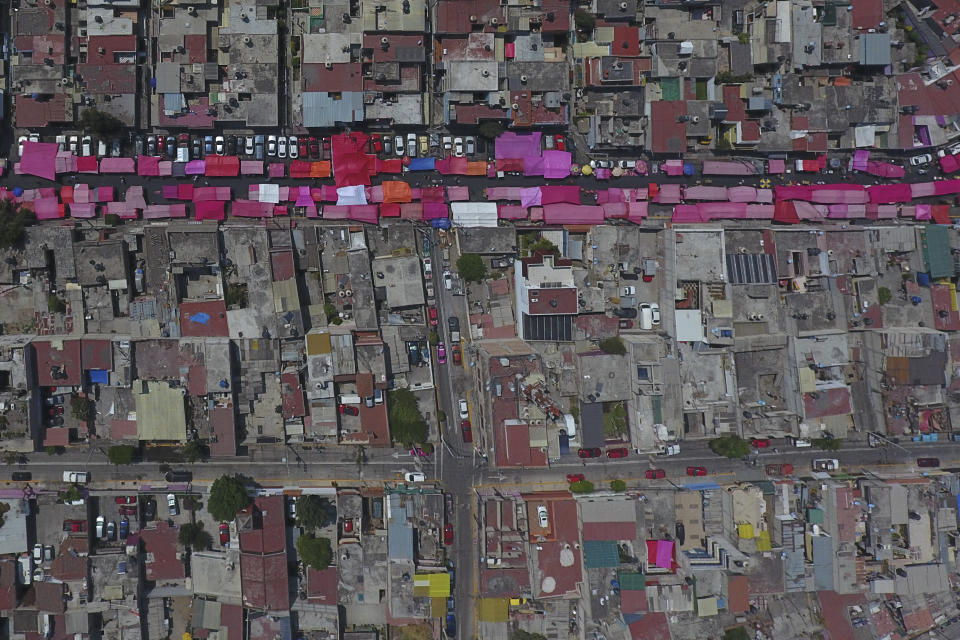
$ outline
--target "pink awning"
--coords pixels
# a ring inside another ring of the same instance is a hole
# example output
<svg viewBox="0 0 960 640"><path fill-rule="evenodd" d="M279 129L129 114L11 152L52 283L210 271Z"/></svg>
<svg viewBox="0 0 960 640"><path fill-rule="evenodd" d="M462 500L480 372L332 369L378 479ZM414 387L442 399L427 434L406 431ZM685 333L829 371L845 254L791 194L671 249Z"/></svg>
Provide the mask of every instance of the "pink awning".
<svg viewBox="0 0 960 640"><path fill-rule="evenodd" d="M727 200L727 188L720 186L687 186L683 192L683 196L685 200L702 200L723 201Z"/></svg>
<svg viewBox="0 0 960 640"><path fill-rule="evenodd" d="M794 204L797 217L803 220L822 220L828 213L826 206L813 204L805 201L795 201Z"/></svg>
<svg viewBox="0 0 960 640"><path fill-rule="evenodd" d="M74 190L74 201L78 203L84 203L91 202L91 192L89 186L85 183L75 185Z"/></svg>
<svg viewBox="0 0 960 640"><path fill-rule="evenodd" d="M500 219L511 220L525 220L528 216L528 212L526 207L515 205L502 205L498 205L498 216Z"/></svg>
<svg viewBox="0 0 960 640"><path fill-rule="evenodd" d="M96 202L108 202L114 200L114 190L112 186L101 186L96 188Z"/></svg>
<svg viewBox="0 0 960 640"><path fill-rule="evenodd" d="M205 173L206 163L204 160L194 160L187 162L184 168L185 174L190 175L201 175Z"/></svg>
<svg viewBox="0 0 960 640"><path fill-rule="evenodd" d="M524 170L523 172L524 176L544 176L544 159L540 156L524 157Z"/></svg>
<svg viewBox="0 0 960 640"><path fill-rule="evenodd" d="M75 155L68 150L58 152L55 161L55 169L56 173L72 173L77 172L77 160Z"/></svg>
<svg viewBox="0 0 960 640"><path fill-rule="evenodd" d="M105 174L132 173L136 173L135 159L127 157L111 157L109 158L103 158L100 162L100 172Z"/></svg>
<svg viewBox="0 0 960 640"><path fill-rule="evenodd" d="M150 219L175 218L182 218L186 217L186 205L182 203L176 203L174 204L158 204L148 205L144 210L144 219Z"/></svg>
<svg viewBox="0 0 960 640"><path fill-rule="evenodd" d="M123 219L137 219L137 208L126 202L115 202L108 202L106 206L106 213L116 215Z"/></svg>
<svg viewBox="0 0 960 640"><path fill-rule="evenodd" d="M222 221L225 217L225 202L217 200L204 200L206 201L194 202L195 220L213 220Z"/></svg>
<svg viewBox="0 0 960 640"><path fill-rule="evenodd" d="M514 132L505 132L496 138L495 145L495 159L508 158L522 158L540 155L542 144L541 145L542 135L539 131L527 134L522 134Z"/></svg>
<svg viewBox="0 0 960 640"><path fill-rule="evenodd" d="M912 195L910 185L906 183L899 183L897 184L871 185L867 187L870 202L876 204L902 202L908 202L912 199Z"/></svg>
<svg viewBox="0 0 960 640"><path fill-rule="evenodd" d="M159 168L160 158L155 156L148 156L140 155L137 159L137 166L138 174L142 176L160 176Z"/></svg>
<svg viewBox="0 0 960 640"><path fill-rule="evenodd" d="M231 215L235 217L255 217L259 218L272 217L274 212L273 204L264 202L260 202L249 200L235 200L232 205L231 211Z"/></svg>
<svg viewBox="0 0 960 640"><path fill-rule="evenodd" d="M424 187L420 189L420 200L423 202L446 202L444 187ZM465 187L461 187L459 188L468 189ZM414 195L413 199L417 199Z"/></svg>
<svg viewBox="0 0 960 640"><path fill-rule="evenodd" d="M705 220L724 219L742 219L746 217L746 209L747 205L744 203L720 202L705 202L697 204L701 218Z"/></svg>
<svg viewBox="0 0 960 640"><path fill-rule="evenodd" d="M366 205L352 205L348 206L348 218L355 221L372 224L377 224L378 220L378 206L373 204Z"/></svg>
<svg viewBox="0 0 960 640"><path fill-rule="evenodd" d="M215 187L198 187L192 188L192 195L182 199L191 199L195 202L209 200L217 200L228 201L232 198L231 188L227 186L219 186Z"/></svg>
<svg viewBox="0 0 960 640"><path fill-rule="evenodd" d="M423 203L423 218L426 220L440 219L449 217L448 205L445 203L435 203L431 202L429 203Z"/></svg>
<svg viewBox="0 0 960 640"><path fill-rule="evenodd" d="M55 198L41 198L33 201L34 212L38 220L46 220L63 218L64 214L62 210L59 201Z"/></svg>
<svg viewBox="0 0 960 640"><path fill-rule="evenodd" d="M59 148L57 143L46 143L23 141L23 151L19 163L19 173L38 176L53 181L56 177L56 160ZM93 163L96 164L96 158Z"/></svg>
<svg viewBox="0 0 960 640"><path fill-rule="evenodd" d="M262 175L264 172L264 165L263 161L255 160L242 160L240 164L240 172L244 175Z"/></svg>
<svg viewBox="0 0 960 640"><path fill-rule="evenodd" d="M910 186L912 198L928 197L936 195L936 183L932 182L923 182L919 183L912 183Z"/></svg>
<svg viewBox="0 0 960 640"><path fill-rule="evenodd" d="M542 195L540 187L533 187L529 188L520 188L520 202L522 207L538 206L542 204Z"/></svg>
<svg viewBox="0 0 960 640"><path fill-rule="evenodd" d="M677 223L698 223L703 222L698 205L689 205L679 204L673 208L672 222Z"/></svg>
<svg viewBox="0 0 960 640"><path fill-rule="evenodd" d="M917 220L930 220L932 216L931 204L917 204L916 207L916 212L915 216Z"/></svg>
<svg viewBox="0 0 960 640"><path fill-rule="evenodd" d="M124 195L124 200L141 209L146 206L144 195L143 186L141 185L130 185Z"/></svg>
<svg viewBox="0 0 960 640"><path fill-rule="evenodd" d="M576 186L560 185L554 185L550 186L544 186L540 187L541 197L541 203L545 205L557 203L566 203L579 205L581 201L580 196L580 187Z"/></svg>
<svg viewBox="0 0 960 640"><path fill-rule="evenodd" d="M670 176L678 176L683 174L683 160L671 159L664 162L661 168L663 172Z"/></svg>
<svg viewBox="0 0 960 640"><path fill-rule="evenodd" d="M69 210L71 218L80 218L85 219L94 218L96 215L96 203L74 203L69 205Z"/></svg>
<svg viewBox="0 0 960 640"><path fill-rule="evenodd" d="M869 200L869 194L862 186L856 185L859 189L842 188L844 185L837 185L841 188L836 188L832 185L828 185L821 186L819 185L813 188L811 195L811 201L822 204L866 204Z"/></svg>
<svg viewBox="0 0 960 640"><path fill-rule="evenodd" d="M466 201L470 200L469 188L465 186L450 186L446 187L447 197L447 201L451 202L458 201Z"/></svg>
<svg viewBox="0 0 960 640"><path fill-rule="evenodd" d="M898 208L896 205L888 204L868 204L866 207L866 212L867 218L874 219L890 219L898 217Z"/></svg>
<svg viewBox="0 0 960 640"><path fill-rule="evenodd" d="M543 174L545 179L562 179L567 177L571 174L572 158L571 153L566 151L552 150L547 150L543 152Z"/></svg>
<svg viewBox="0 0 960 640"><path fill-rule="evenodd" d="M648 203L644 201L642 202L631 202L627 203L628 209L627 219L636 224L641 224L648 216Z"/></svg>
<svg viewBox="0 0 960 640"><path fill-rule="evenodd" d="M960 179L950 179L936 182L934 187L936 195L947 195L960 193Z"/></svg>
<svg viewBox="0 0 960 640"><path fill-rule="evenodd" d="M285 165L282 163L270 163L268 166L268 176L271 178L283 178L285 175Z"/></svg>
<svg viewBox="0 0 960 640"><path fill-rule="evenodd" d="M423 220L423 203L412 202L414 203L407 203L401 204L401 218L407 220Z"/></svg>
<svg viewBox="0 0 960 640"><path fill-rule="evenodd" d="M604 214L602 207L565 203L557 203L555 204L544 204L543 209L543 219L546 224L603 224Z"/></svg>
<svg viewBox="0 0 960 640"><path fill-rule="evenodd" d="M677 204L681 202L681 185L668 183L659 185L659 193L654 198L654 202L665 204Z"/></svg>
<svg viewBox="0 0 960 640"><path fill-rule="evenodd" d="M781 174L785 173L785 161L781 159L772 159L768 160L767 167L767 172L771 174Z"/></svg>
<svg viewBox="0 0 960 640"><path fill-rule="evenodd" d="M746 213L745 217L748 219L764 219L769 220L774 218L775 212L775 206L772 204L748 204L746 208Z"/></svg>
<svg viewBox="0 0 960 640"><path fill-rule="evenodd" d="M491 201L502 200L520 201L524 187L486 187L486 199Z"/></svg>
<svg viewBox="0 0 960 640"><path fill-rule="evenodd" d="M704 160L702 171L703 175L729 175L740 176L753 175L757 173L756 169L752 162L746 161L739 162L737 161L726 161Z"/></svg>
<svg viewBox="0 0 960 640"><path fill-rule="evenodd" d="M79 173L97 174L99 170L97 159L95 156L78 156L77 169Z"/></svg>
<svg viewBox="0 0 960 640"><path fill-rule="evenodd" d="M757 189L749 186L734 186L727 189L727 198L732 202L753 202L757 201Z"/></svg>
<svg viewBox="0 0 960 640"><path fill-rule="evenodd" d="M609 202L600 205L603 210L605 219L615 219L626 218L628 213L628 207L626 202Z"/></svg>
<svg viewBox="0 0 960 640"><path fill-rule="evenodd" d="M172 176L172 172L173 162L169 161L161 160L158 166L160 176Z"/></svg>

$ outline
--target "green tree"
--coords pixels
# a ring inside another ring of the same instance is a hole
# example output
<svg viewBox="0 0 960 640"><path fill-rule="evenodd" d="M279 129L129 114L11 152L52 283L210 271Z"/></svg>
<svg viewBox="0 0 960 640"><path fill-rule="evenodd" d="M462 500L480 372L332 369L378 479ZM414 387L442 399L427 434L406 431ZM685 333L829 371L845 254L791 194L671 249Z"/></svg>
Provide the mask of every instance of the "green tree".
<svg viewBox="0 0 960 640"><path fill-rule="evenodd" d="M608 438L614 438L625 435L627 431L626 411L622 402L618 402L604 411L602 417L604 433Z"/></svg>
<svg viewBox="0 0 960 640"><path fill-rule="evenodd" d="M393 440L407 447L425 442L427 438L427 425L419 409L416 397L409 389L398 389L388 392L388 414L391 433Z"/></svg>
<svg viewBox="0 0 960 640"><path fill-rule="evenodd" d="M215 480L211 487L207 503L207 510L214 518L220 521L228 521L234 519L237 513L248 506L251 501L241 476L237 475L223 475Z"/></svg>
<svg viewBox="0 0 960 640"><path fill-rule="evenodd" d="M723 640L750 640L750 633L742 626L724 631Z"/></svg>
<svg viewBox="0 0 960 640"><path fill-rule="evenodd" d="M817 438L810 441L812 445L824 451L837 451L841 449L842 445L842 440L834 438Z"/></svg>
<svg viewBox="0 0 960 640"><path fill-rule="evenodd" d="M576 29L583 32L591 32L594 30L596 23L596 19L594 15L584 8L577 8L574 13Z"/></svg>
<svg viewBox="0 0 960 640"><path fill-rule="evenodd" d="M6 513L10 510L10 505L5 502L0 503L0 528L5 524L5 517Z"/></svg>
<svg viewBox="0 0 960 640"><path fill-rule="evenodd" d="M892 299L892 294L889 288L881 286L877 291L879 304L884 305Z"/></svg>
<svg viewBox="0 0 960 640"><path fill-rule="evenodd" d="M248 295L247 297L248 288L246 283L229 283L224 298L225 303L227 307L234 307L245 308L247 305Z"/></svg>
<svg viewBox="0 0 960 640"><path fill-rule="evenodd" d="M92 409L92 403L88 398L77 395L73 395L70 400L71 414L73 418L82 421L86 421L90 416Z"/></svg>
<svg viewBox="0 0 960 640"><path fill-rule="evenodd" d="M626 345L622 339L618 335L613 337L607 338L599 341L599 346L600 350L607 354L624 355L627 353Z"/></svg>
<svg viewBox="0 0 960 640"><path fill-rule="evenodd" d="M33 212L21 207L16 203L10 200L0 201L0 248L8 248L18 244L22 239L27 227L32 225L37 221Z"/></svg>
<svg viewBox="0 0 960 640"><path fill-rule="evenodd" d="M188 523L181 525L178 535L178 540L181 545L192 550L197 551L205 550L210 548L212 543L211 535L204 530L202 522L197 523Z"/></svg>
<svg viewBox="0 0 960 640"><path fill-rule="evenodd" d="M58 493L59 500L65 504L76 502L83 497L81 490L76 485L72 485L66 490Z"/></svg>
<svg viewBox="0 0 960 640"><path fill-rule="evenodd" d="M13 465L17 463L20 458L20 453L13 451L4 451L4 460L7 465Z"/></svg>
<svg viewBox="0 0 960 640"><path fill-rule="evenodd" d="M457 260L456 265L458 272L463 279L469 282L480 282L486 278L487 274L487 270L480 255L467 253L461 255Z"/></svg>
<svg viewBox="0 0 960 640"><path fill-rule="evenodd" d="M618 492L622 492L626 490L626 482L622 480L618 479L610 480L610 487L612 491Z"/></svg>
<svg viewBox="0 0 960 640"><path fill-rule="evenodd" d="M80 115L77 122L80 128L94 133L101 137L111 137L117 135L124 127L123 122L111 115L93 108L86 108Z"/></svg>
<svg viewBox="0 0 960 640"><path fill-rule="evenodd" d="M297 499L297 523L306 529L311 530L321 528L327 525L329 521L330 504L328 500L322 498L316 495L304 495Z"/></svg>
<svg viewBox="0 0 960 640"><path fill-rule="evenodd" d="M328 322L337 317L338 317L338 313L337 309L335 305L329 302L324 304L324 311L326 318Z"/></svg>
<svg viewBox="0 0 960 640"><path fill-rule="evenodd" d="M330 564L332 557L332 551L330 539L324 538L318 538L311 534L306 534L299 537L296 544L298 553L303 562L316 570L321 571L327 568Z"/></svg>
<svg viewBox="0 0 960 640"><path fill-rule="evenodd" d="M751 40L750 34L746 32L742 32L738 34L738 41L742 44L748 44Z"/></svg>
<svg viewBox="0 0 960 640"><path fill-rule="evenodd" d="M58 455L62 455L65 451L64 447L58 446L45 446L45 451L49 456Z"/></svg>
<svg viewBox="0 0 960 640"><path fill-rule="evenodd" d="M495 139L504 132L504 127L501 122L493 120L483 122L478 126L478 134L487 139Z"/></svg>
<svg viewBox="0 0 960 640"><path fill-rule="evenodd" d="M188 442L184 446L182 451L183 459L187 462L192 463L206 458L209 452L205 442L199 439L195 439Z"/></svg>
<svg viewBox="0 0 960 640"><path fill-rule="evenodd" d="M585 480L582 481L574 482L570 484L569 488L571 492L576 493L590 493L594 491L594 486L592 482Z"/></svg>
<svg viewBox="0 0 960 640"><path fill-rule="evenodd" d="M111 463L118 465L130 465L133 461L135 450L133 446L129 445L116 445L110 447L107 451L107 456Z"/></svg>
<svg viewBox="0 0 960 640"><path fill-rule="evenodd" d="M52 293L47 296L48 310L51 313L64 313L66 309L66 306L62 299Z"/></svg>
<svg viewBox="0 0 960 640"><path fill-rule="evenodd" d="M428 338L429 344L432 346L437 346L439 342L439 336L436 330L431 329Z"/></svg>
<svg viewBox="0 0 960 640"><path fill-rule="evenodd" d="M104 216L104 223L109 226L114 227L118 225L120 221L118 214L109 213Z"/></svg>
<svg viewBox="0 0 960 640"><path fill-rule="evenodd" d="M709 447L715 454L727 457L733 459L738 459L748 455L750 451L750 447L749 442L735 435L729 435L710 440Z"/></svg>
<svg viewBox="0 0 960 640"><path fill-rule="evenodd" d="M558 247L548 239L543 237L541 237L527 247L531 256L538 252L545 254L549 253L555 256L560 256L560 251Z"/></svg>

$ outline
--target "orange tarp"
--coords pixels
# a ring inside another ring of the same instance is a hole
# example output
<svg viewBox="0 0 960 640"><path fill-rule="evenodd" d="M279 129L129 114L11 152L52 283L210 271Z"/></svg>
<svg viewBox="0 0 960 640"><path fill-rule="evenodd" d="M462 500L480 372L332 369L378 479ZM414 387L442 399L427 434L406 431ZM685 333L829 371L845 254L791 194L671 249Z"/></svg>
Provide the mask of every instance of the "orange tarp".
<svg viewBox="0 0 960 640"><path fill-rule="evenodd" d="M331 174L331 163L328 161L315 161L311 162L310 173L310 178L328 178Z"/></svg>
<svg viewBox="0 0 960 640"><path fill-rule="evenodd" d="M486 176L487 172L487 163L484 161L475 161L473 162L468 162L467 165L466 175L475 176Z"/></svg>
<svg viewBox="0 0 960 640"><path fill-rule="evenodd" d="M382 183L383 193L383 203L408 203L412 201L412 193L410 185L406 182L400 181L385 181Z"/></svg>

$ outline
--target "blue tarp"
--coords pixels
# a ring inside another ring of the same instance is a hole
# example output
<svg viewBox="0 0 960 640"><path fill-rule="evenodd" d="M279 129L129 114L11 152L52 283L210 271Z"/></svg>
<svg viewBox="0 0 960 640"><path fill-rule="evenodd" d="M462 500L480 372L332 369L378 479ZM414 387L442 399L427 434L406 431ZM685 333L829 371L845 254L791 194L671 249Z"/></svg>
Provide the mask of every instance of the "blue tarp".
<svg viewBox="0 0 960 640"><path fill-rule="evenodd" d="M204 312L202 312L191 316L190 321L193 322L198 323L202 325L206 325L209 320L211 316Z"/></svg>
<svg viewBox="0 0 960 640"><path fill-rule="evenodd" d="M444 229L446 230L451 228L451 221L447 218L437 218L431 220L431 226L436 229Z"/></svg>
<svg viewBox="0 0 960 640"><path fill-rule="evenodd" d="M684 489L696 491L705 490L718 490L722 487L718 484L719 483L706 481L704 482L694 482L683 485Z"/></svg>
<svg viewBox="0 0 960 640"><path fill-rule="evenodd" d="M89 370L88 372L89 378L91 383L105 384L109 384L109 375L108 371L102 370Z"/></svg>
<svg viewBox="0 0 960 640"><path fill-rule="evenodd" d="M683 174L686 176L691 176L695 174L695 167L690 163L683 163Z"/></svg>
<svg viewBox="0 0 960 640"><path fill-rule="evenodd" d="M917 284L924 287L930 287L930 278L929 274L921 272L916 273L917 280Z"/></svg>
<svg viewBox="0 0 960 640"><path fill-rule="evenodd" d="M411 171L418 171L435 170L435 157L427 157L425 158L411 158L408 168Z"/></svg>

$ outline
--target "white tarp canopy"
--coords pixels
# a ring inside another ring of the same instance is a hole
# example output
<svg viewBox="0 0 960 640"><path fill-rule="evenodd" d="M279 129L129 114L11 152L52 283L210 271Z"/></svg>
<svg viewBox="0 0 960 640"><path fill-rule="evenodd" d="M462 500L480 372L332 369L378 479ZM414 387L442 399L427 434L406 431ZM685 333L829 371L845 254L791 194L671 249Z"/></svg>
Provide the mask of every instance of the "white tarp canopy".
<svg viewBox="0 0 960 640"><path fill-rule="evenodd" d="M496 202L451 202L450 208L454 225L465 227L498 227L498 210Z"/></svg>
<svg viewBox="0 0 960 640"><path fill-rule="evenodd" d="M279 184L270 184L262 183L258 185L258 198L259 202L276 204L280 203Z"/></svg>
<svg viewBox="0 0 960 640"><path fill-rule="evenodd" d="M364 186L360 185L337 188L338 199L337 206L352 205L366 205L367 203Z"/></svg>

